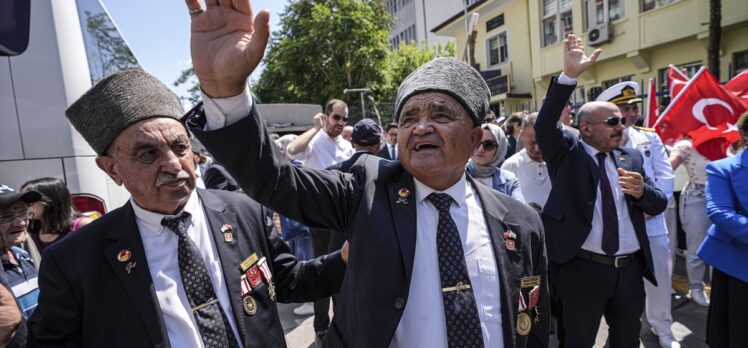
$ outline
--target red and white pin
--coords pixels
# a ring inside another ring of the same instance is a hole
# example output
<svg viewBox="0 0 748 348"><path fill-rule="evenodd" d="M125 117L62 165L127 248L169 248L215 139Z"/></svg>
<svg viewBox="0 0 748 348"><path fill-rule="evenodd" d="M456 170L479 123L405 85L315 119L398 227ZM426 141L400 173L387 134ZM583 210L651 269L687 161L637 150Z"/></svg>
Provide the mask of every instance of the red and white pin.
<svg viewBox="0 0 748 348"><path fill-rule="evenodd" d="M228 243L232 242L234 239L233 233L233 229L232 225L228 224L224 224L221 228L221 232L223 233L224 240L227 244Z"/></svg>
<svg viewBox="0 0 748 348"><path fill-rule="evenodd" d="M117 258L118 261L123 263L128 261L131 259L132 255L131 251L127 249L123 249L118 253Z"/></svg>

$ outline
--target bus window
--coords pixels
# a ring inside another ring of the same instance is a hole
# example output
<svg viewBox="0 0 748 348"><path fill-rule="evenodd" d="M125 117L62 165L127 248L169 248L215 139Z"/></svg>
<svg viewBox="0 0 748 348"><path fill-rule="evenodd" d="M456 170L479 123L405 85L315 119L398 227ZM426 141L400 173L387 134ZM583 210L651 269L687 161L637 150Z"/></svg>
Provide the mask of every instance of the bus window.
<svg viewBox="0 0 748 348"><path fill-rule="evenodd" d="M89 70L92 84L113 73L122 70L136 68L141 68L137 60L100 0L77 0L79 18L88 60Z"/></svg>
<svg viewBox="0 0 748 348"><path fill-rule="evenodd" d="M28 46L29 38L30 0L0 0L0 56L13 56L18 55L24 52Z"/></svg>

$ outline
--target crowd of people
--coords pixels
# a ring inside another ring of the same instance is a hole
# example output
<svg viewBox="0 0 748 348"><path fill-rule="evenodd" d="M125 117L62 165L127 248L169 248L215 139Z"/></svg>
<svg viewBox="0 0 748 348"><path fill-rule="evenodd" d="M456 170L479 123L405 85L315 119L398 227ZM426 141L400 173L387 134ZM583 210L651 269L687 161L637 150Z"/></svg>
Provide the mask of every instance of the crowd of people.
<svg viewBox="0 0 748 348"><path fill-rule="evenodd" d="M691 300L709 309L707 343L713 347L748 347L748 335L742 328L748 309L748 215L748 152L741 150L713 163L700 155L689 138L667 147L653 130L638 127L640 98L636 82L617 83L573 113L570 101L578 76L593 67L602 51L586 54L582 40L570 34L564 41L563 72L552 81L540 111L497 118L489 106L490 90L478 71L453 58L437 58L414 71L402 83L395 99L394 122L383 127L369 118L349 126L348 106L340 99L331 99L304 134L279 136L268 132L245 83L261 60L269 35L267 11L253 12L249 1L211 2L204 9L198 0L187 0L192 22L192 59L205 101L185 114L179 98L154 77L141 70L124 70L102 79L68 108L65 115L97 154L97 166L132 195L127 203L94 220L76 211L64 182L54 178L33 179L17 189L0 185L0 347L77 346L284 347L286 342L275 303L301 303L294 313L314 316L315 345L322 347L549 347L552 332L561 347L593 347L602 317L608 322L610 347L638 347L643 314L663 347L680 347L671 330L673 320L671 307L674 228L667 223L666 208L673 199L675 168L685 165L689 181L682 193L678 209L686 236L686 260ZM748 140L748 112L737 121L743 143ZM711 297L704 289L711 278Z"/></svg>

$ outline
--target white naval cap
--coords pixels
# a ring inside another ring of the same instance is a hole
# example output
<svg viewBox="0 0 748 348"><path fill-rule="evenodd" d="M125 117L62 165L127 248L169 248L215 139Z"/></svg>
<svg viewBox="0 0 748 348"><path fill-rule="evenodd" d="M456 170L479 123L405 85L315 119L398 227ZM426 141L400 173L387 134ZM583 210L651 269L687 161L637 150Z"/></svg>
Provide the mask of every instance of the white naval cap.
<svg viewBox="0 0 748 348"><path fill-rule="evenodd" d="M639 91L639 87L637 83L633 81L626 81L614 85L602 92L596 99L596 101L605 101L617 104L630 104L642 102L642 99L638 97Z"/></svg>

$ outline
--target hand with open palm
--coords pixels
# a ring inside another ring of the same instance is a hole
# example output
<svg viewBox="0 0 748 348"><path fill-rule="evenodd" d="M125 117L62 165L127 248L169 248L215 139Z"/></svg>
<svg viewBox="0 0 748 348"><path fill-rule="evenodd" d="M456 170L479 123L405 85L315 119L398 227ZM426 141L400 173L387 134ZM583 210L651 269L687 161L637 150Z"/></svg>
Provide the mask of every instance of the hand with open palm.
<svg viewBox="0 0 748 348"><path fill-rule="evenodd" d="M262 60L269 35L269 11L261 10L254 18L250 0L205 0L206 7L203 12L200 0L185 0L191 15L191 50L193 66L203 92L213 98L231 97L242 93L246 85L247 78Z"/></svg>
<svg viewBox="0 0 748 348"><path fill-rule="evenodd" d="M595 50L589 57L585 55L584 47L582 39L572 34L568 34L564 41L564 66L563 71L565 75L573 78L577 77L592 66L597 60L602 51L601 49Z"/></svg>

